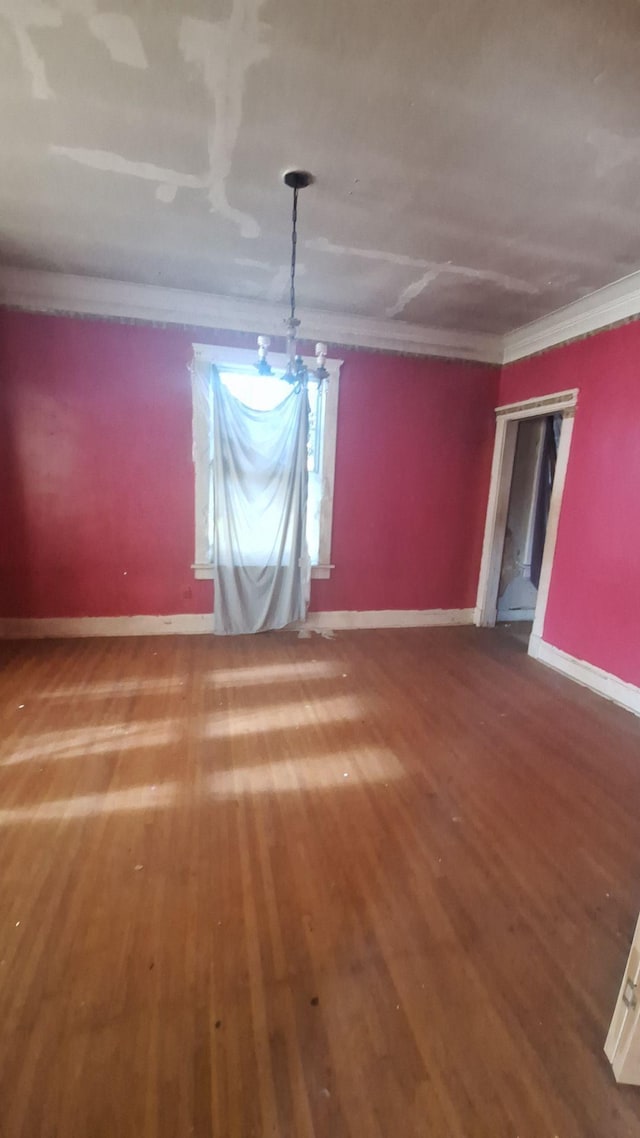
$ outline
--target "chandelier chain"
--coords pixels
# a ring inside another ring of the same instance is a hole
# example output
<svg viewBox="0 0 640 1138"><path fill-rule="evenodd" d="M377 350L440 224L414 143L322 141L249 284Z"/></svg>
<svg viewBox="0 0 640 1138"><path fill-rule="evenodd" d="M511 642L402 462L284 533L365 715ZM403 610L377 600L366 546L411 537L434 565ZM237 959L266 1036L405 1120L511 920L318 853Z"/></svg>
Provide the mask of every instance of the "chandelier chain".
<svg viewBox="0 0 640 1138"><path fill-rule="evenodd" d="M295 187L293 193L292 222L292 240L291 259L290 282L290 325L292 334L295 334L295 308L296 304L295 281L297 246L297 219L298 197L298 188Z"/></svg>
<svg viewBox="0 0 640 1138"><path fill-rule="evenodd" d="M296 390L306 389L310 378L318 382L318 391L330 376L325 364L327 357L327 345L321 342L317 342L315 350L316 368L311 371L302 357L298 353L297 332L300 322L296 315L296 282L298 197L299 190L313 184L314 178L307 170L290 170L285 173L283 179L286 185L293 190L290 275L290 315L285 322L287 327L287 362L283 377L288 383L296 385ZM258 339L258 355L256 366L260 375L269 376L273 374L268 358L269 337L261 335Z"/></svg>

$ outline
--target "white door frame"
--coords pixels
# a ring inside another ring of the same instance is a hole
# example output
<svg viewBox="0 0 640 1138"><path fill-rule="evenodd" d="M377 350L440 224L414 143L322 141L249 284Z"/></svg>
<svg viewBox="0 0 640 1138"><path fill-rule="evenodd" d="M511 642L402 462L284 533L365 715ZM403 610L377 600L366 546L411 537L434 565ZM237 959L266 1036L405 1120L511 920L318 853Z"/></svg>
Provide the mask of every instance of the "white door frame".
<svg viewBox="0 0 640 1138"><path fill-rule="evenodd" d="M572 389L496 408L496 433L474 622L478 626L492 627L496 624L498 591L517 438L518 421L562 412L562 424L557 456L533 627L529 648L530 655L536 655L542 635L552 573L559 519L571 444L574 418L577 403L578 389Z"/></svg>

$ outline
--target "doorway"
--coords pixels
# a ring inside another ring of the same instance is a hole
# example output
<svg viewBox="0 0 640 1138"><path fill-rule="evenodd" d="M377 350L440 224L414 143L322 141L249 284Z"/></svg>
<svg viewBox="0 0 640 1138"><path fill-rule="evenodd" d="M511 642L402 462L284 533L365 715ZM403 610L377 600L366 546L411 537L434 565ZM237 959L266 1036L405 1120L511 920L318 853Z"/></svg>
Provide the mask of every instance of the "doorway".
<svg viewBox="0 0 640 1138"><path fill-rule="evenodd" d="M516 443L498 590L497 619L498 623L533 622L537 601L543 555L562 419L561 413L547 416L522 420L517 425Z"/></svg>
<svg viewBox="0 0 640 1138"><path fill-rule="evenodd" d="M475 618L476 625L493 627L498 620L518 625L518 635L527 637L529 653L535 656L542 637L547 602L553 567L557 531L572 435L573 419L577 402L577 389L497 408L496 434Z"/></svg>

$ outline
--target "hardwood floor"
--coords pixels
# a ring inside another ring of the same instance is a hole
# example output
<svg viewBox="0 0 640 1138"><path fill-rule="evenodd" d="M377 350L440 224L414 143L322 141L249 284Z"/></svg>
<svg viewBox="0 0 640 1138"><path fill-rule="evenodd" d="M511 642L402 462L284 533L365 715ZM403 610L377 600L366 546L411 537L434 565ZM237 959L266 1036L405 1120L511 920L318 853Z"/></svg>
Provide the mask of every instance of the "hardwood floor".
<svg viewBox="0 0 640 1138"><path fill-rule="evenodd" d="M517 641L496 631L435 629L352 633L304 639L288 634L222 640L205 637L4 644L0 650L0 1133L5 1138L618 1138L640 1134L640 1090L616 1087L602 1049L640 904L640 721L528 659Z"/></svg>

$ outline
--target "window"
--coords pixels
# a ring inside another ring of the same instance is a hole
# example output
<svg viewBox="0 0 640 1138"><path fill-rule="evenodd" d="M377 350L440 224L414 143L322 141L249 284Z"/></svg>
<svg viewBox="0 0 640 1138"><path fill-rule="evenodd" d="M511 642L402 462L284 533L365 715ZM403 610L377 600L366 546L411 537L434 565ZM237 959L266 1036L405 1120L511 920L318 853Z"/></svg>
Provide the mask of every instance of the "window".
<svg viewBox="0 0 640 1138"><path fill-rule="evenodd" d="M212 578L213 519L212 470L212 403L209 377L211 364L215 364L223 381L239 399L257 409L267 409L277 404L290 388L277 375L287 364L283 356L269 355L275 374L272 378L259 376L255 368L255 354L248 350L228 349L195 344L192 368L193 422L193 457L195 472L195 557L193 568L197 578ZM309 383L310 424L308 458L309 473L307 519L307 537L313 578L329 578L331 570L331 538L338 399L341 360L328 359L325 363L330 376L320 392L316 382ZM315 360L306 360L310 367L315 366Z"/></svg>

